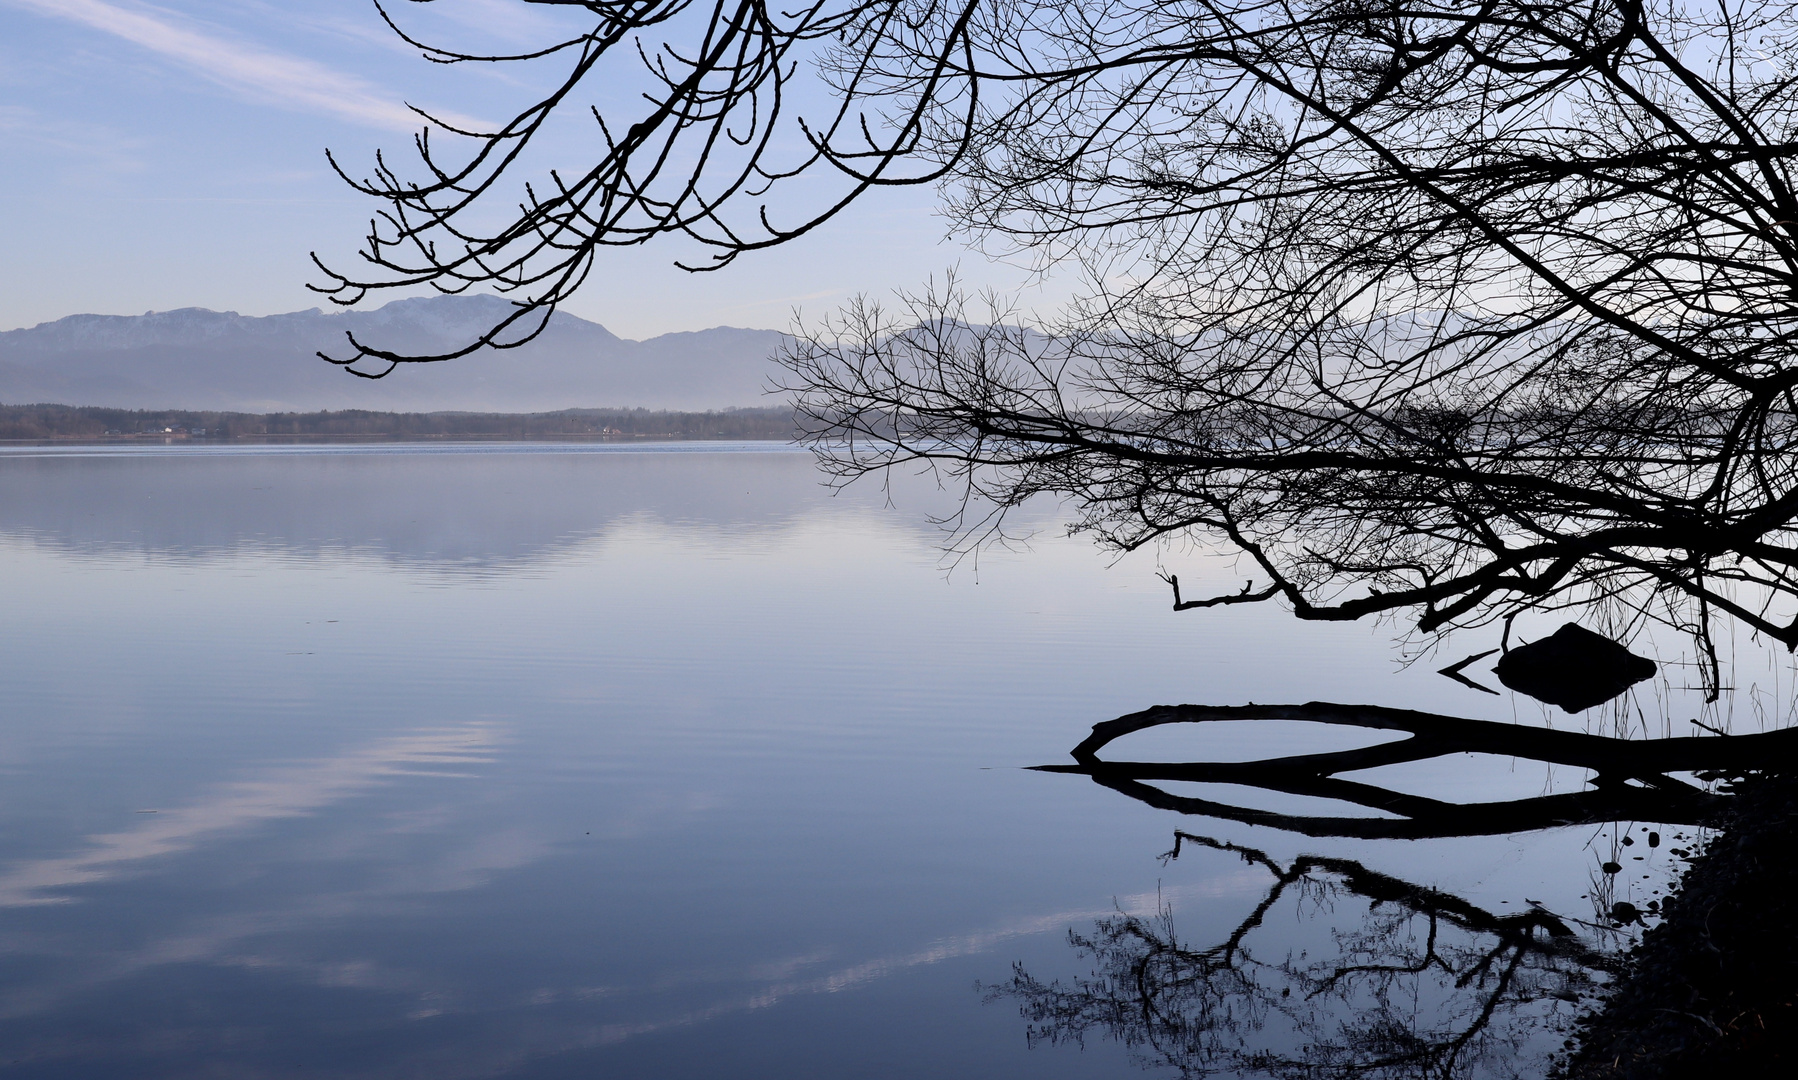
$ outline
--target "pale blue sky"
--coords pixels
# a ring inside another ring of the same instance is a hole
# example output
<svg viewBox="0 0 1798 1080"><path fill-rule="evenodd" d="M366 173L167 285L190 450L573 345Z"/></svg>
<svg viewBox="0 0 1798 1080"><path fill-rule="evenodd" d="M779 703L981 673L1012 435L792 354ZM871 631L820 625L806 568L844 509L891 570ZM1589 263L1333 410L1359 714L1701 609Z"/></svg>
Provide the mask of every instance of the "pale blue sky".
<svg viewBox="0 0 1798 1080"><path fill-rule="evenodd" d="M354 167L369 161L376 146L408 154L413 125L403 102L461 116L498 117L527 90L528 73L430 64L390 35L367 0L311 0L300 6L249 0L0 0L0 200L6 220L0 267L0 330L26 326L80 312L131 314L187 306L263 314L325 305L305 288L312 248L347 265L373 206L345 188L324 164L326 146ZM631 338L720 324L787 329L795 305L815 319L859 291L878 295L916 286L954 264L972 284L1011 290L1025 279L943 237L945 224L932 214L933 193L915 189L871 198L817 235L715 274L695 276L672 268L672 249L620 252L604 263L570 310ZM504 47L545 31L543 11L503 0L443 0L427 8L403 3L397 10L429 30ZM1047 308L1053 297L1032 288L1019 297L1025 308Z"/></svg>

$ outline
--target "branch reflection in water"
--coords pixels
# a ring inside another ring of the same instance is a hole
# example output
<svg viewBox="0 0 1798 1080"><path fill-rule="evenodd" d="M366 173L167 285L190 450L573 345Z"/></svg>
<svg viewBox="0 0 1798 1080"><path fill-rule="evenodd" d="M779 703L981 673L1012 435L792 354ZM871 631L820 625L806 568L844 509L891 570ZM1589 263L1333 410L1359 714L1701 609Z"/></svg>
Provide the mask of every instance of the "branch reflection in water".
<svg viewBox="0 0 1798 1080"><path fill-rule="evenodd" d="M1183 1078L1228 1073L1290 1077L1455 1077L1475 1074L1510 1075L1520 1049L1596 988L1612 957L1586 943L1561 919L1538 907L1516 915L1496 915L1455 896L1370 870L1354 860L1306 855L1284 866L1259 850L1180 831L1167 861L1178 857L1183 843L1232 852L1272 875L1267 891L1247 916L1218 943L1201 948L1179 940L1169 906L1150 919L1122 913L1100 921L1090 933L1069 931L1070 944L1094 967L1090 977L1044 983L1017 964L1009 984L989 988L988 1001L1016 1000L1033 1043L1082 1045L1090 1033L1124 1043L1144 1068L1174 1070ZM1256 934L1282 905L1331 925L1330 941L1293 950L1289 930L1267 936L1286 945L1279 955L1262 955Z"/></svg>
<svg viewBox="0 0 1798 1080"><path fill-rule="evenodd" d="M1590 998L1619 966L1619 928L1642 918L1631 904L1610 904L1614 859L1593 880L1594 922L1565 919L1536 904L1519 914L1496 915L1461 897L1370 869L1353 859L1305 853L1284 864L1256 848L1180 831L1167 862L1192 845L1235 854L1272 875L1266 893L1241 922L1210 947L1181 942L1166 904L1151 918L1121 912L1068 939L1092 970L1089 977L1044 982L1017 964L1009 984L989 988L988 999L1017 1001L1032 1043L1083 1044L1089 1034L1104 1035L1129 1047L1141 1065L1191 1078L1227 1074L1285 1077L1454 1077L1539 1075L1548 1065L1543 1040L1568 1027L1574 1004ZM1634 741L1376 707L1313 702L1305 705L1160 706L1102 723L1072 753L1074 764L1039 766L1040 771L1077 774L1153 807L1316 837L1411 840L1498 835L1573 825L1624 822L1713 825L1732 798L1678 778L1673 774L1787 769L1798 754L1798 728L1755 735ZM1106 761L1098 756L1113 740L1157 726L1245 721L1301 721L1408 734L1406 738L1354 749L1235 762ZM1495 754L1591 770L1590 790L1460 805L1337 775L1468 752ZM1291 796L1332 799L1389 816L1322 816L1279 812L1169 792L1152 781L1233 785ZM1282 907L1293 909L1278 933L1261 931Z"/></svg>

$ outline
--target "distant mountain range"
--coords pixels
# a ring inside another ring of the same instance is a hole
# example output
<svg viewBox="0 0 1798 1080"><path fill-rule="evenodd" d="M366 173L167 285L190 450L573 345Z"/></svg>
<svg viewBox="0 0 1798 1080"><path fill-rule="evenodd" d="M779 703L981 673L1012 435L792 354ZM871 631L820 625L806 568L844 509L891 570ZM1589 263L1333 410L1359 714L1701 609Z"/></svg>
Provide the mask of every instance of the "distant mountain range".
<svg viewBox="0 0 1798 1080"><path fill-rule="evenodd" d="M346 329L373 346L416 352L453 349L499 317L508 302L493 296L439 296L394 301L376 310L325 313L317 309L259 318L195 308L130 316L77 315L29 328L0 332L0 404L40 403L255 412L332 410L539 412L569 408L620 406L691 410L774 404L764 391L779 371L771 359L787 339L780 332L722 327L637 341L623 340L596 323L558 312L539 339L515 350L484 352L446 363L405 366L378 382L356 378L314 356L317 350L343 354Z"/></svg>

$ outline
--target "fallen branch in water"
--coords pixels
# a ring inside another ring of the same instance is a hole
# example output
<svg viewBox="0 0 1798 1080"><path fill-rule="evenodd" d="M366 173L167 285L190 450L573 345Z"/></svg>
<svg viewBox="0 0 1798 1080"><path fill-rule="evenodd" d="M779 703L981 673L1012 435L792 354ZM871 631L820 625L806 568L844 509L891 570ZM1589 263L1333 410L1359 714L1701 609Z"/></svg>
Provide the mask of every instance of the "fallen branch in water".
<svg viewBox="0 0 1798 1080"><path fill-rule="evenodd" d="M1788 766L1798 760L1798 729L1743 736L1695 737L1634 741L1380 707L1315 702L1302 705L1160 706L1101 723L1072 752L1075 764L1036 766L1037 771L1087 775L1097 783L1160 809L1268 826L1307 835L1370 838L1417 838L1493 834L1616 820L1651 820L1671 824L1705 824L1716 819L1731 799L1666 775L1683 771L1737 771ZM1240 762L1155 763L1101 760L1098 752L1119 737L1161 725L1246 720L1290 720L1409 733L1410 738L1349 750ZM1363 782L1339 779L1336 774L1433 758L1452 753L1498 754L1594 770L1593 790L1490 803L1459 804L1398 792ZM1332 817L1286 814L1171 793L1147 781L1172 781L1236 784L1289 794L1333 799L1394 814L1400 818Z"/></svg>

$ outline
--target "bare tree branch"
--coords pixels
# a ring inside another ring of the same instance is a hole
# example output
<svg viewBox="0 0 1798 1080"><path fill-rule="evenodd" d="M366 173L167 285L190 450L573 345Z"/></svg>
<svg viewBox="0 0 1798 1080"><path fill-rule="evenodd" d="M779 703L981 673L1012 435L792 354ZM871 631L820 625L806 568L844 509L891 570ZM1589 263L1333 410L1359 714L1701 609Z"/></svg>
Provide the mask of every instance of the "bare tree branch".
<svg viewBox="0 0 1798 1080"><path fill-rule="evenodd" d="M1121 550L1187 536L1247 557L1267 586L1182 606L1277 602L1304 619L1345 620L1404 612L1424 634L1566 605L1605 605L1622 625L1655 618L1694 635L1712 688L1722 683L1710 638L1719 613L1766 639L1798 647L1798 182L1797 0L1706 6L1671 0L840 0L778 11L744 0L522 0L585 15L586 29L532 49L474 53L407 39L438 62L561 65L549 91L490 132L426 131L413 177L381 157L355 187L380 203L356 275L327 267L321 289L343 304L388 287L497 288L518 306L457 350L422 356L352 342L334 361L363 376L527 342L612 248L673 238L709 253L700 270L809 234L877 186L938 184L952 230L984 248L1086 276L1084 297L1035 331L970 314L954 285L907 298L893 314L862 302L814 330L785 357L813 446L841 482L904 463L936 468L998 514L1039 493L1072 501L1076 527ZM549 163L549 131L611 85L644 91L593 113L598 150L565 168Z"/></svg>
<svg viewBox="0 0 1798 1080"><path fill-rule="evenodd" d="M1073 764L1035 766L1036 771L1077 774L1156 808L1270 827L1311 836L1408 839L1499 834L1625 819L1699 825L1716 820L1730 800L1675 778L1668 773L1790 768L1798 758L1798 729L1723 738L1616 739L1583 733L1472 720L1391 708L1315 702L1302 705L1158 706L1094 725L1093 733L1072 750ZM1245 720L1294 720L1409 734L1406 738L1357 749L1244 762L1149 762L1104 760L1098 754L1116 739L1153 727ZM1367 783L1339 779L1338 774L1460 753L1488 753L1593 770L1592 790L1489 803L1459 804L1402 793ZM1239 806L1213 799L1170 793L1152 780L1244 785L1286 794L1317 797L1382 811L1397 817L1299 815Z"/></svg>

